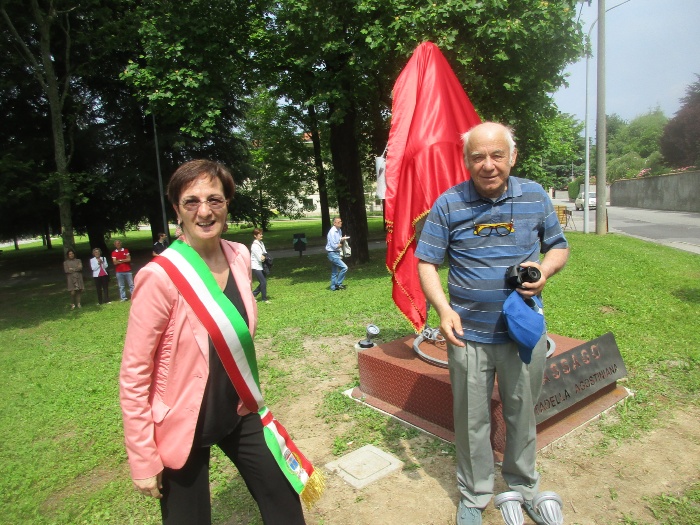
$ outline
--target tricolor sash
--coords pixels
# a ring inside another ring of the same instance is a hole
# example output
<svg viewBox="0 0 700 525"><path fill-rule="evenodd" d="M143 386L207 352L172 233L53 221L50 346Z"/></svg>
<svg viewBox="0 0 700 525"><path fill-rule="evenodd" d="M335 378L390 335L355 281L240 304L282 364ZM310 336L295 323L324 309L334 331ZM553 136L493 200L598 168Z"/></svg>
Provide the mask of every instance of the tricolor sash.
<svg viewBox="0 0 700 525"><path fill-rule="evenodd" d="M263 424L265 441L282 471L307 507L319 499L324 487L324 480L321 472L315 470L313 466L298 449L285 429L274 417L264 403L260 388L255 350L251 334L242 316L221 290L206 264L196 251L181 240L176 240L161 255L152 260L163 268L183 297L207 331L227 373L243 403L252 412L258 412Z"/></svg>

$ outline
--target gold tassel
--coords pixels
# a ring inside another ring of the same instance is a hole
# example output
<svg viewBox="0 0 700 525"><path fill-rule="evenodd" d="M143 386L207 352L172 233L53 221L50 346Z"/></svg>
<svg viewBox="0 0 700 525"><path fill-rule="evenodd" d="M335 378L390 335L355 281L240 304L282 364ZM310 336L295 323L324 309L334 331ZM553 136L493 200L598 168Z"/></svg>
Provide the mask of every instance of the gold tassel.
<svg viewBox="0 0 700 525"><path fill-rule="evenodd" d="M315 469L305 485L300 495L301 500L307 509L308 510L320 499L325 489L325 478L322 472L319 469Z"/></svg>

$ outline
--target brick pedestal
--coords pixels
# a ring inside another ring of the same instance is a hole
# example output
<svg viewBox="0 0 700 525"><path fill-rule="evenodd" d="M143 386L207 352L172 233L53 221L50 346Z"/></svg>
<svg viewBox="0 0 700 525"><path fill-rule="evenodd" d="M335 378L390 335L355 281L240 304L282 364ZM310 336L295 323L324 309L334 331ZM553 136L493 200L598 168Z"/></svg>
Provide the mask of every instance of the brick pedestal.
<svg viewBox="0 0 700 525"><path fill-rule="evenodd" d="M419 358L412 347L415 336L409 336L358 352L360 386L354 389L352 395L372 406L453 443L454 431L452 411L452 396L448 370L429 363ZM538 449L548 444L599 414L626 396L627 391L613 383L566 410L538 424ZM505 442L505 424L502 417L502 408L496 387L492 395L492 444L497 457L503 453ZM580 345L583 341L550 334L548 335L556 344L555 356ZM429 356L447 361L446 351L429 343L423 343Z"/></svg>

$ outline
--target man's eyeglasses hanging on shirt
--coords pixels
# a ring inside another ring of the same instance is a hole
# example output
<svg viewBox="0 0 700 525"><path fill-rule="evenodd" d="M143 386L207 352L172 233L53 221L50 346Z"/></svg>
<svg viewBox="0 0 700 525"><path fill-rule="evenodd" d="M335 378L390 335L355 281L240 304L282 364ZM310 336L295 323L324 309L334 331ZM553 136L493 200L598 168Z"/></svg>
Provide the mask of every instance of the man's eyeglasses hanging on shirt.
<svg viewBox="0 0 700 525"><path fill-rule="evenodd" d="M477 235L481 237L488 237L494 233L499 236L506 236L515 231L513 221L508 223L496 223L476 224L474 227L474 235Z"/></svg>

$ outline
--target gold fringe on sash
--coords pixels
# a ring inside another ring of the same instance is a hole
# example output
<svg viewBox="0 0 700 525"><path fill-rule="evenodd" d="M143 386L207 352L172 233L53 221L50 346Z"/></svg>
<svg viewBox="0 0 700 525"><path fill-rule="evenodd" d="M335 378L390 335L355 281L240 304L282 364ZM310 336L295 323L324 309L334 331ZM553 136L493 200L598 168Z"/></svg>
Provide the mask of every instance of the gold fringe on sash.
<svg viewBox="0 0 700 525"><path fill-rule="evenodd" d="M300 498L307 510L311 508L321 497L325 489L325 476L319 469L315 469L305 485L303 490L300 495Z"/></svg>

